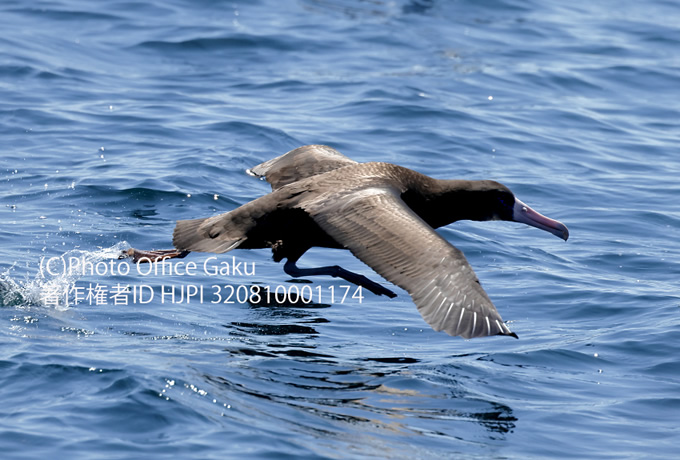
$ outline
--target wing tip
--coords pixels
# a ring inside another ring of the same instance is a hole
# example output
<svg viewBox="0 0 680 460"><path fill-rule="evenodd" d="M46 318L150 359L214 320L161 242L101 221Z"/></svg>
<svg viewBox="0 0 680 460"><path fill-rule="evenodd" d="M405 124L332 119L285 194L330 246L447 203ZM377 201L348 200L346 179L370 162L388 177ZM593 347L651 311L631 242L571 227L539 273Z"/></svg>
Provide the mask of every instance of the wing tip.
<svg viewBox="0 0 680 460"><path fill-rule="evenodd" d="M515 339L519 339L519 337L515 332L509 331L511 332L502 332L495 335L497 335L514 337Z"/></svg>
<svg viewBox="0 0 680 460"><path fill-rule="evenodd" d="M458 336L467 340L476 338L498 336L509 336L519 340L519 336L508 328L506 324L501 321L495 320L497 328L495 333L491 330L490 323L488 328L484 329L476 326L476 321L473 321L472 326L464 325L463 327L459 324L454 328L447 328L440 325L435 325L431 324L434 330L438 332L442 330L451 336ZM461 310L465 313L465 308ZM463 317L463 312L461 318Z"/></svg>

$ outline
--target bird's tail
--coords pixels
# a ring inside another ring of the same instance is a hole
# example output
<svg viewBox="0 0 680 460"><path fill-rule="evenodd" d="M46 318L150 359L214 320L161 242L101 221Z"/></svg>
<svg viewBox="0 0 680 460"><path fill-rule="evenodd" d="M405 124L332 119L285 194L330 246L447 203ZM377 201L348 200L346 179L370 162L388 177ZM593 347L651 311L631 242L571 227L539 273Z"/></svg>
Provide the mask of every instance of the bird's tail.
<svg viewBox="0 0 680 460"><path fill-rule="evenodd" d="M173 236L173 245L180 250L203 252L223 253L235 248L245 239L245 235L230 235L224 225L225 215L221 215L208 218L177 221Z"/></svg>

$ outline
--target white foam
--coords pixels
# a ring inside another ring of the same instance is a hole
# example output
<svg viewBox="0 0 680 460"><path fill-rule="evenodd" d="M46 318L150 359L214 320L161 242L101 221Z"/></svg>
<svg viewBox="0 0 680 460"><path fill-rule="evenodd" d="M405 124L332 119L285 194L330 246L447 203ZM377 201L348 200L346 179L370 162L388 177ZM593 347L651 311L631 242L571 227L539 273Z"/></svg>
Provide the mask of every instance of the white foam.
<svg viewBox="0 0 680 460"><path fill-rule="evenodd" d="M47 270L41 269L42 260L36 262L37 273L31 279L28 274L24 280L18 280L11 275L15 266L8 268L4 273L0 273L0 306L40 306L62 310L67 310L70 306L69 296L76 282L84 276L84 265L71 267L67 270L56 270L51 273ZM110 247L91 251L76 249L70 250L59 256L54 257L63 260L70 260L74 258L94 264L103 260L118 259L120 253L130 247L124 240Z"/></svg>

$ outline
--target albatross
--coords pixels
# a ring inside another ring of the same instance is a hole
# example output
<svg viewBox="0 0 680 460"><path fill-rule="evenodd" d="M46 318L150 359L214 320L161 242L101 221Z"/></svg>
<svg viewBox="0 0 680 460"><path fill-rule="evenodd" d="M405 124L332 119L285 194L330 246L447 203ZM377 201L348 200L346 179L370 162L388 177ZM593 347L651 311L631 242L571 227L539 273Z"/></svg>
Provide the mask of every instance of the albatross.
<svg viewBox="0 0 680 460"><path fill-rule="evenodd" d="M191 251L221 253L237 249L271 249L276 263L285 259L284 272L293 277L324 275L342 278L375 294L396 297L394 292L360 274L351 272L336 265L312 268L299 268L296 263L309 248L316 247L347 249L386 280L407 291L424 319L434 330L465 338L499 335L518 337L504 322L462 252L433 230L460 220L486 221L497 220L520 222L553 234L566 241L570 233L565 225L540 214L518 199L506 186L491 180L446 180L436 179L398 165L382 162L358 163L326 145L306 145L253 167L246 173L266 180L271 186L272 192L226 213L206 218L178 221L174 230L172 250L127 250L121 257L131 257L134 262L186 257Z"/></svg>

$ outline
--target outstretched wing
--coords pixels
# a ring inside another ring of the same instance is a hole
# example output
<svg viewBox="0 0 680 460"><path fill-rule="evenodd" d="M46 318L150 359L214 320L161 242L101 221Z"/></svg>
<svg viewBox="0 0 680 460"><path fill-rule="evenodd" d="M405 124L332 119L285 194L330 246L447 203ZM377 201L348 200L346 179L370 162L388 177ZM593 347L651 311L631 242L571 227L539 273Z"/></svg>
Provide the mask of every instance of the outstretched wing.
<svg viewBox="0 0 680 460"><path fill-rule="evenodd" d="M308 204L304 207L322 229L387 280L408 291L425 321L436 331L445 330L449 335L471 338L498 334L516 336L503 322L495 307L481 286L477 277L461 251L455 248L437 233L402 201L397 191L387 187L376 187L353 191L340 199Z"/></svg>
<svg viewBox="0 0 680 460"><path fill-rule="evenodd" d="M247 170L248 174L258 177L264 177L272 186L272 191L290 183L339 168L357 163L330 147L322 145L307 145L295 149L279 157L267 161Z"/></svg>

